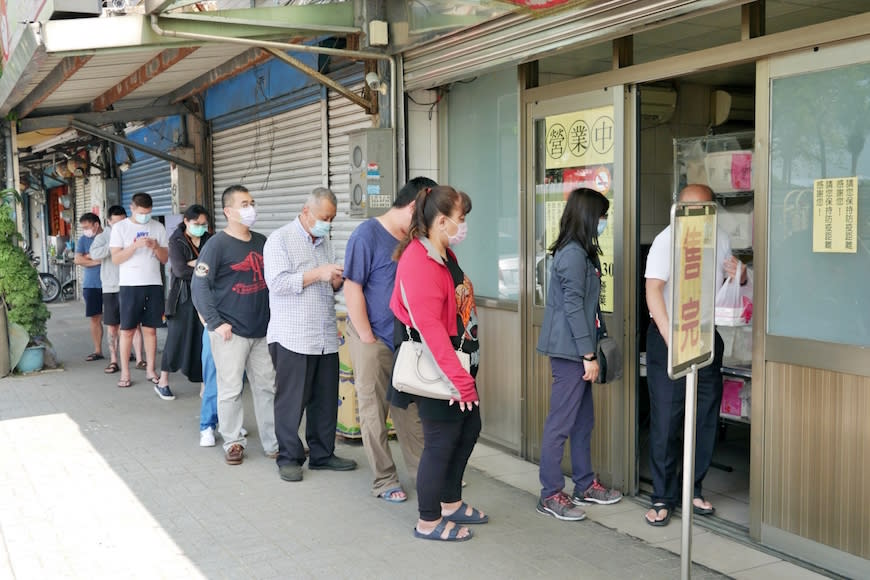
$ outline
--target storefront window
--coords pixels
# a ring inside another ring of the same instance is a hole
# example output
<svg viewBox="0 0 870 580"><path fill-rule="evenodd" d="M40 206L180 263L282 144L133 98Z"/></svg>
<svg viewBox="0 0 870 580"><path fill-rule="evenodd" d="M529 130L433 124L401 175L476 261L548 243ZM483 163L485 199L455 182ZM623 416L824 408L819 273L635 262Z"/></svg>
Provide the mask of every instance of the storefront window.
<svg viewBox="0 0 870 580"><path fill-rule="evenodd" d="M870 285L870 147L866 147L870 129L870 62L773 80L771 88L769 287L768 332L773 335L863 346L870 344L870 309L866 304L867 289Z"/></svg>
<svg viewBox="0 0 870 580"><path fill-rule="evenodd" d="M518 300L521 276L519 268L519 94L516 68L479 77L471 82L453 84L448 95L447 133L448 145L448 184L469 194L473 203L473 210L467 217L469 231L467 241L455 248L460 262L474 283L476 295L505 300Z"/></svg>

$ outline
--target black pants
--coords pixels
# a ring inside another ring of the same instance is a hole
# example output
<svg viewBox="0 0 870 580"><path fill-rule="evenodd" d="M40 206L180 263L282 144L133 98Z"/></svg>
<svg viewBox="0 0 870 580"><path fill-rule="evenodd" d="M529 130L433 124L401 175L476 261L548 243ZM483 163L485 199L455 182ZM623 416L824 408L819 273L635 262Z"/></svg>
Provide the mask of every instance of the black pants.
<svg viewBox="0 0 870 580"><path fill-rule="evenodd" d="M424 446L419 465L417 476L418 505L421 521L437 521L441 516L441 502L449 503L462 500L462 480L465 469L481 430L481 420L479 407L474 406L471 412L456 420L437 421L421 417L424 439Z"/></svg>
<svg viewBox="0 0 870 580"><path fill-rule="evenodd" d="M337 417L339 375L339 359L337 353L321 355L304 355L287 350L277 343L270 343L268 347L276 372L276 392L274 400L275 430L279 448L278 465L297 463L301 466L305 460L304 448L298 434L303 410L306 414L306 438L309 448L309 465L322 464L334 454Z"/></svg>
<svg viewBox="0 0 870 580"><path fill-rule="evenodd" d="M667 370L667 346L655 323L651 321L647 336L647 378L650 400L650 464L654 489L651 501L665 503L672 507L679 504L681 492L676 467L682 458L682 440L685 406L685 378L675 381L670 379ZM721 369L724 345L717 331L715 337L714 359L712 364L699 370L698 377L694 487L694 497L702 496L702 483L711 462L716 439L723 388Z"/></svg>

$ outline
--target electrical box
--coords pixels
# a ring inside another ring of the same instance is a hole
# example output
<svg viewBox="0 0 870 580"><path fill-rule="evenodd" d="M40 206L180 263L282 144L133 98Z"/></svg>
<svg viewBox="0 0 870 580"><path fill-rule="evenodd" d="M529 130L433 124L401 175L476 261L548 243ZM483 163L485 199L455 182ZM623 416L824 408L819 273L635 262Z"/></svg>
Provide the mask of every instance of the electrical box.
<svg viewBox="0 0 870 580"><path fill-rule="evenodd" d="M195 204L197 199L196 176L195 172L184 167L179 166L174 163L170 163L171 193L171 205L173 214L181 214L191 205ZM194 152L192 148L176 148L169 151L172 155L194 163Z"/></svg>
<svg viewBox="0 0 870 580"><path fill-rule="evenodd" d="M395 171L394 134L392 129L371 128L349 133L350 183L350 216L355 217L371 217L383 214L391 207L395 197L396 176Z"/></svg>

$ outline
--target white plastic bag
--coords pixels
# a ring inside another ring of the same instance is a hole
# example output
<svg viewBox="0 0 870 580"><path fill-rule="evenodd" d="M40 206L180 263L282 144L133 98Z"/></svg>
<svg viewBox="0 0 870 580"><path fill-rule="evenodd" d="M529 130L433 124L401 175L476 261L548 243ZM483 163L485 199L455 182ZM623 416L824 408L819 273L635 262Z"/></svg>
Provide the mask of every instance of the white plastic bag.
<svg viewBox="0 0 870 580"><path fill-rule="evenodd" d="M722 286L717 293L715 305L715 324L718 326L741 326L747 324L748 321L744 320L744 302L741 292L740 281L742 277L742 263L738 262L734 278L726 279Z"/></svg>

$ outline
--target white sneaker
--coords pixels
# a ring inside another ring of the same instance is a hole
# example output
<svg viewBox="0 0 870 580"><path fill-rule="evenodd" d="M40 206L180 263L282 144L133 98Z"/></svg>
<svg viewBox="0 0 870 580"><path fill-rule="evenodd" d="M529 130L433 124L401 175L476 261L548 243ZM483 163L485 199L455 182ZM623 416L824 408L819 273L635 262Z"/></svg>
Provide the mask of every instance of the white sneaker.
<svg viewBox="0 0 870 580"><path fill-rule="evenodd" d="M209 427L201 431L200 436L200 447L212 447L216 445L215 439L214 428Z"/></svg>
<svg viewBox="0 0 870 580"><path fill-rule="evenodd" d="M240 430L240 435L243 437L247 437L248 433L248 432L243 426Z"/></svg>

